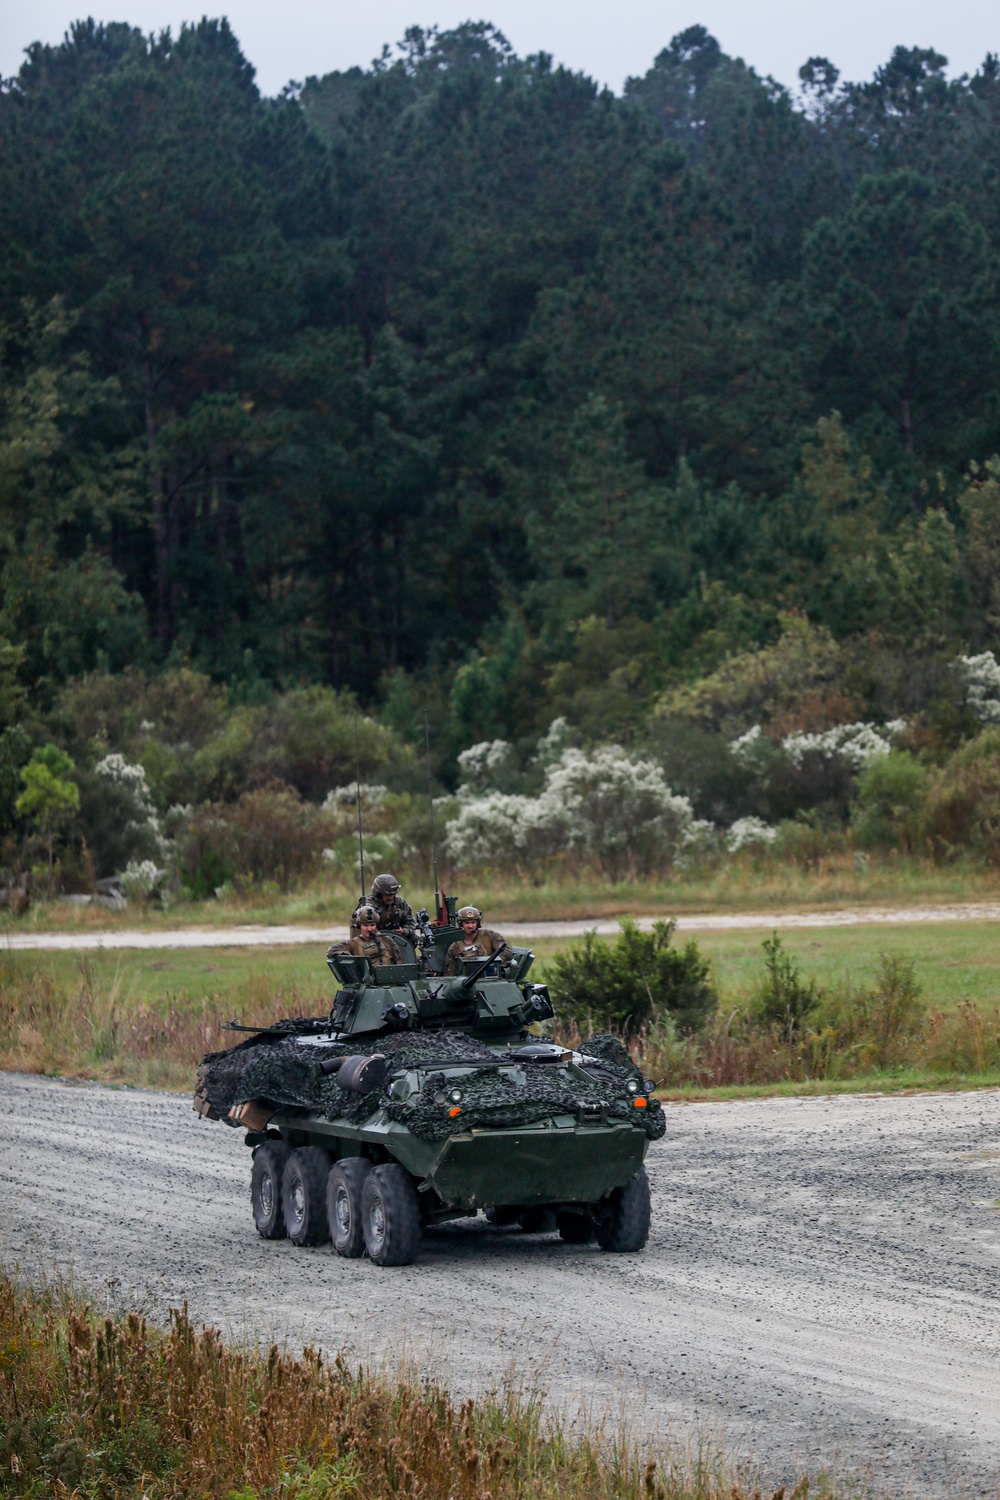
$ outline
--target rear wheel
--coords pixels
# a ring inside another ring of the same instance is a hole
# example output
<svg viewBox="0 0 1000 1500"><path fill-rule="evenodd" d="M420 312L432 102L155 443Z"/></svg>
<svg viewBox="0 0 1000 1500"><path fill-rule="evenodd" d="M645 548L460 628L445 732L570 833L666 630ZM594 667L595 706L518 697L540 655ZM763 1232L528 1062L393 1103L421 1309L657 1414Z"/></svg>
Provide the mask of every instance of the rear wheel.
<svg viewBox="0 0 1000 1500"><path fill-rule="evenodd" d="M412 1263L418 1251L421 1230L420 1205L415 1185L410 1175L398 1164L390 1163L373 1168L365 1178L362 1194L362 1223L365 1247L372 1262L381 1266L399 1266Z"/></svg>
<svg viewBox="0 0 1000 1500"><path fill-rule="evenodd" d="M298 1246L311 1246L323 1243L330 1237L326 1208L326 1189L330 1166L329 1154L317 1147L302 1147L294 1150L287 1160L282 1179L282 1205L286 1230L289 1238Z"/></svg>
<svg viewBox="0 0 1000 1500"><path fill-rule="evenodd" d="M491 1224L498 1226L505 1226L517 1222L519 1216L517 1208L505 1205L489 1207L485 1211L486 1220Z"/></svg>
<svg viewBox="0 0 1000 1500"><path fill-rule="evenodd" d="M251 1181L251 1198L253 1217L258 1233L268 1241L285 1237L286 1230L282 1209L282 1176L291 1150L285 1142L268 1140L254 1151Z"/></svg>
<svg viewBox="0 0 1000 1500"><path fill-rule="evenodd" d="M597 1239L602 1250L618 1253L631 1253L641 1250L647 1242L650 1224L650 1192L646 1169L640 1168L639 1172L623 1187L613 1191L600 1209L597 1224Z"/></svg>
<svg viewBox="0 0 1000 1500"><path fill-rule="evenodd" d="M371 1162L361 1156L339 1160L329 1174L326 1193L327 1216L331 1240L337 1253L347 1258L360 1258L365 1250L362 1214L362 1201L364 1182L372 1168Z"/></svg>
<svg viewBox="0 0 1000 1500"><path fill-rule="evenodd" d="M529 1234L550 1233L556 1229L556 1215L551 1209L543 1208L531 1208L523 1211L517 1216L522 1232Z"/></svg>
<svg viewBox="0 0 1000 1500"><path fill-rule="evenodd" d="M589 1212L584 1213L567 1211L557 1213L556 1218L557 1229L561 1239L567 1244L589 1244L595 1239L595 1228L593 1219Z"/></svg>

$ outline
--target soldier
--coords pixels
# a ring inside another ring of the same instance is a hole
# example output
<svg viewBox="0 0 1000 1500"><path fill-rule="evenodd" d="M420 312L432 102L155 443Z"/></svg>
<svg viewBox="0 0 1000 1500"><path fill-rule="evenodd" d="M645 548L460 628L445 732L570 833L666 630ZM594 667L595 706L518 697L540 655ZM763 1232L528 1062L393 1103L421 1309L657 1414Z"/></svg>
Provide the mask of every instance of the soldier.
<svg viewBox="0 0 1000 1500"><path fill-rule="evenodd" d="M398 894L400 887L399 883L392 874L380 874L374 880L371 887L370 904L377 912L377 923L379 932L397 932L415 944L418 935L412 908ZM356 936L356 930L352 922L352 936Z"/></svg>
<svg viewBox="0 0 1000 1500"><path fill-rule="evenodd" d="M507 946L502 936L498 932L482 927L482 913L476 906L463 906L456 914L465 936L450 945L447 951L446 974L455 975L461 971L461 960L484 958L499 952Z"/></svg>
<svg viewBox="0 0 1000 1500"><path fill-rule="evenodd" d="M378 931L378 914L373 906L367 903L359 906L352 915L351 922L352 934L357 929L357 935L344 942L332 945L327 952L328 958L338 954L345 954L369 958L373 967L389 964L399 964L404 961L399 949L390 935Z"/></svg>

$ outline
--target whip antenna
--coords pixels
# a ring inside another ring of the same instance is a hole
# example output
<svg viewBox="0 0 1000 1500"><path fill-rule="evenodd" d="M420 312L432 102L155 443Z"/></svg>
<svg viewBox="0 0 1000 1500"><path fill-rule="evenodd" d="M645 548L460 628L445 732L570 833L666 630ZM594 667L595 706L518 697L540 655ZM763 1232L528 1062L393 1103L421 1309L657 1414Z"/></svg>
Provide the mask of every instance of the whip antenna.
<svg viewBox="0 0 1000 1500"><path fill-rule="evenodd" d="M358 745L357 716L355 711L354 718L354 742L356 769L356 791L361 888L361 903L365 902L367 897L365 874L362 822L361 788Z"/></svg>
<svg viewBox="0 0 1000 1500"><path fill-rule="evenodd" d="M430 820L432 855L432 863L435 895L436 915L440 915L441 902L439 886L435 828L434 802L432 786L429 734L428 720L425 713L425 750Z"/></svg>

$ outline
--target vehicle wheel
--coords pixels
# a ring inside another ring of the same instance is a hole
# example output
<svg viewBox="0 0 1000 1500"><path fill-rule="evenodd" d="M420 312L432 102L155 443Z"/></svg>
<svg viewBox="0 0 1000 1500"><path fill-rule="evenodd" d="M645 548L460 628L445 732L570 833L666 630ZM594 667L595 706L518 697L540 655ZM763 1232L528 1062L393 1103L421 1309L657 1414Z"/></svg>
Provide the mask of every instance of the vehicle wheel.
<svg viewBox="0 0 1000 1500"><path fill-rule="evenodd" d="M597 1239L602 1250L619 1253L629 1253L641 1250L647 1242L650 1224L650 1194L648 1178L644 1168L623 1187L613 1190L599 1212L597 1226Z"/></svg>
<svg viewBox="0 0 1000 1500"><path fill-rule="evenodd" d="M363 1255L365 1246L363 1233L362 1202L364 1182L372 1168L371 1161L361 1157L350 1157L338 1161L330 1172L327 1183L326 1196L327 1215L331 1241L337 1253L347 1258L358 1258Z"/></svg>
<svg viewBox="0 0 1000 1500"><path fill-rule="evenodd" d="M290 1152L288 1145L281 1141L268 1140L254 1151L251 1179L251 1198L253 1217L258 1233L267 1240L284 1239L286 1232L282 1208L282 1177Z"/></svg>
<svg viewBox="0 0 1000 1500"><path fill-rule="evenodd" d="M593 1219L590 1213L562 1212L556 1214L556 1225L561 1239L568 1244L589 1244L595 1239L595 1227Z"/></svg>
<svg viewBox="0 0 1000 1500"><path fill-rule="evenodd" d="M519 1217L518 1210L514 1207L506 1205L489 1207L485 1211L485 1219L491 1224L497 1226L504 1226L516 1223Z"/></svg>
<svg viewBox="0 0 1000 1500"><path fill-rule="evenodd" d="M380 1266L398 1266L412 1263L417 1254L421 1231L420 1208L416 1187L410 1175L399 1164L389 1163L373 1168L366 1176L362 1192L362 1222L365 1247L371 1261Z"/></svg>
<svg viewBox="0 0 1000 1500"><path fill-rule="evenodd" d="M330 1168L330 1158L326 1151L316 1147L303 1147L293 1150L286 1163L282 1179L282 1207L287 1235L297 1246L311 1246L323 1243L330 1237L326 1208L326 1186Z"/></svg>
<svg viewBox="0 0 1000 1500"><path fill-rule="evenodd" d="M532 1234L553 1232L556 1227L556 1217L552 1209L540 1208L531 1208L520 1213L518 1217L521 1230L525 1233Z"/></svg>

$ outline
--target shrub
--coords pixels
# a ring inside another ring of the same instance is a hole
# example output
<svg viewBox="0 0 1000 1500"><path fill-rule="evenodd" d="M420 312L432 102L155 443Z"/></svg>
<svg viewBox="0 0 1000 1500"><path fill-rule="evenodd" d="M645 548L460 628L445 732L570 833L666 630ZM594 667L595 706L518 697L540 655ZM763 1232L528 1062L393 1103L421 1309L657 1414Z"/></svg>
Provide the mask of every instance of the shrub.
<svg viewBox="0 0 1000 1500"><path fill-rule="evenodd" d="M920 825L929 779L926 769L909 752L894 750L888 754L873 757L860 773L852 819L858 844L863 848L901 848L911 852L919 840Z"/></svg>
<svg viewBox="0 0 1000 1500"><path fill-rule="evenodd" d="M177 840L176 866L186 888L194 897L205 898L229 881L273 881L282 889L319 868L323 850L330 842L330 822L324 811L304 802L293 788L278 783L244 793L235 804L207 804L195 810L187 820Z"/></svg>
<svg viewBox="0 0 1000 1500"><path fill-rule="evenodd" d="M820 1004L821 993L814 979L806 980L802 978L799 963L785 950L778 934L774 932L762 944L764 956L765 973L756 990L751 1011L757 1021L778 1027L785 1038L790 1041L805 1031L805 1023Z"/></svg>
<svg viewBox="0 0 1000 1500"><path fill-rule="evenodd" d="M726 849L731 853L736 853L747 847L768 847L774 844L777 836L777 830L757 817L749 816L735 821L726 832L724 839Z"/></svg>
<svg viewBox="0 0 1000 1500"><path fill-rule="evenodd" d="M940 856L949 856L965 848L995 865L1000 865L1000 728L987 728L953 755L941 772L928 795L925 811L925 828L935 850Z"/></svg>
<svg viewBox="0 0 1000 1500"><path fill-rule="evenodd" d="M546 972L555 1002L576 1018L586 1017L594 1026L612 1028L627 1034L635 1034L645 1025L669 1014L683 1032L698 1028L716 1006L716 994L711 979L709 963L692 939L680 949L670 946L675 926L674 922L656 921L651 932L642 932L630 918L621 919L621 936L612 942L599 939L593 931L585 933L582 944L554 957Z"/></svg>
<svg viewBox="0 0 1000 1500"><path fill-rule="evenodd" d="M607 745L588 753L568 746L546 769L544 790L536 797L498 792L462 800L458 815L446 826L444 843L457 868L511 861L523 869L558 853L575 854L600 868L610 879L647 874L672 862L695 827L690 802L672 793L658 764L649 760L633 760L617 745Z"/></svg>
<svg viewBox="0 0 1000 1500"><path fill-rule="evenodd" d="M852 1064L855 1068L873 1064L881 1069L903 1061L922 1032L925 1018L925 1008L912 959L903 955L879 953L874 985L847 988L829 999L824 1006L824 1019L835 1033L838 1048L853 1050Z"/></svg>

